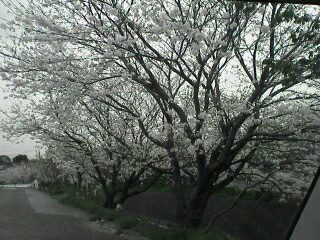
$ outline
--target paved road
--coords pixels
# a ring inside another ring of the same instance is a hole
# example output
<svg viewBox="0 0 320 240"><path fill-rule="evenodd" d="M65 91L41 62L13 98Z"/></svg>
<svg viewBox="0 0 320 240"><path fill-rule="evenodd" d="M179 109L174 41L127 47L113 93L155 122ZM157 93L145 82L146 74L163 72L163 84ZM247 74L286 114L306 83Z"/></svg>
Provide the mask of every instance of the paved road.
<svg viewBox="0 0 320 240"><path fill-rule="evenodd" d="M103 240L123 240L123 238L109 234L101 229L93 226L88 219L88 215L81 211L59 203L46 194L30 189L24 189L8 188L6 189L0 189L0 239L3 240Z"/></svg>

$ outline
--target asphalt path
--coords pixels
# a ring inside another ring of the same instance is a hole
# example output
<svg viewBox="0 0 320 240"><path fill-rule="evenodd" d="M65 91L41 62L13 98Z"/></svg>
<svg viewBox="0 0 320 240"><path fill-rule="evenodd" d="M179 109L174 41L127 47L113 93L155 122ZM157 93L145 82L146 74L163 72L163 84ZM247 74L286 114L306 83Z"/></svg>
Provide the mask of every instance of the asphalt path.
<svg viewBox="0 0 320 240"><path fill-rule="evenodd" d="M98 228L88 220L88 215L80 210L67 206L61 204L47 194L32 189L7 188L3 189L0 189L0 239L3 240L123 240L124 238L110 234L102 229Z"/></svg>

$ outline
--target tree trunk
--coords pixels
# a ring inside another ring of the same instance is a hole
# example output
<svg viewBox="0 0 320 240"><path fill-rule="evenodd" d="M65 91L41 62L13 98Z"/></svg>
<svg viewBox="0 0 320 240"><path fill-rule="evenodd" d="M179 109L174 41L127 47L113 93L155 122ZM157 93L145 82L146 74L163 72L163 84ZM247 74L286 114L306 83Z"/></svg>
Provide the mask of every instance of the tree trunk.
<svg viewBox="0 0 320 240"><path fill-rule="evenodd" d="M176 211L177 209L176 216L177 220L179 224L183 224L186 214L186 204L185 193L183 189L182 178L180 174L180 169L178 168L174 168L173 181L173 190L176 201Z"/></svg>
<svg viewBox="0 0 320 240"><path fill-rule="evenodd" d="M110 193L108 189L105 181L101 181L100 183L102 187L103 192L105 197L105 200L103 206L106 208L110 209L114 209L115 207L114 200L114 196Z"/></svg>
<svg viewBox="0 0 320 240"><path fill-rule="evenodd" d="M210 193L208 190L204 189L199 189L192 197L190 204L188 207L187 213L184 222L184 226L185 228L192 227L198 227L201 222L202 217L204 212L206 208L210 197Z"/></svg>
<svg viewBox="0 0 320 240"><path fill-rule="evenodd" d="M197 162L198 176L197 183L197 187L194 193L192 194L191 199L187 207L186 215L183 224L184 227L198 227L201 221L204 212L211 194L210 193L209 188L210 182L210 178L208 174L208 170L206 162L206 156L199 152L204 152L203 146L200 146L197 152L197 156L196 158Z"/></svg>
<svg viewBox="0 0 320 240"><path fill-rule="evenodd" d="M114 197L108 192L104 192L105 198L104 204L103 206L108 209L113 209L115 208Z"/></svg>
<svg viewBox="0 0 320 240"><path fill-rule="evenodd" d="M119 200L117 203L118 205L118 203L122 205L123 205L123 204L127 199L128 198L129 186L126 184L122 190L120 199Z"/></svg>
<svg viewBox="0 0 320 240"><path fill-rule="evenodd" d="M83 175L81 172L77 172L77 188L81 190L82 187Z"/></svg>
<svg viewBox="0 0 320 240"><path fill-rule="evenodd" d="M185 197L185 193L183 191L179 190L174 192L177 206L177 210L176 217L179 224L183 224L184 220L186 216L186 208Z"/></svg>
<svg viewBox="0 0 320 240"><path fill-rule="evenodd" d="M113 199L110 194L106 196L106 195L105 193L105 198L104 205L103 203L104 208L110 209L114 209L115 207L115 205Z"/></svg>

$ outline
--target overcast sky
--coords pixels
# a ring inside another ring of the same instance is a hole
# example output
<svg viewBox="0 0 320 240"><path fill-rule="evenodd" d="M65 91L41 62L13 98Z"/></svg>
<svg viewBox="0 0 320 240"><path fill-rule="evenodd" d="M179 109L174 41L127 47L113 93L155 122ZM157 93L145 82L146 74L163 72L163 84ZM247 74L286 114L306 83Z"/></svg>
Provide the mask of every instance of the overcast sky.
<svg viewBox="0 0 320 240"><path fill-rule="evenodd" d="M0 131L0 155L7 155L11 157L11 158L19 154L25 154L30 158L34 158L37 148L35 142L29 139L29 137L25 136L16 140L8 141L4 140L4 133ZM8 99L4 99L4 95L5 96L9 94L4 91L5 85L0 76L0 110L8 111L13 104L13 100ZM2 18L3 19L11 19L15 17L6 12L8 11L0 0L0 14L1 22L3 22ZM5 36L7 32L5 32L0 29L1 38ZM5 117L0 111L0 119Z"/></svg>

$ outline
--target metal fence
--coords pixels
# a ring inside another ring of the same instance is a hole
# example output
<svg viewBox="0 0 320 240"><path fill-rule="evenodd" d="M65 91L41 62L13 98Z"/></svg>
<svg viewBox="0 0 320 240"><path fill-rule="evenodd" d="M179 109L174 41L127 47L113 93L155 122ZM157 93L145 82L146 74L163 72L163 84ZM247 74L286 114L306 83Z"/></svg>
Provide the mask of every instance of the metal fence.
<svg viewBox="0 0 320 240"><path fill-rule="evenodd" d="M33 188L38 189L38 181L36 180L31 183L27 184L25 184L12 183L10 184L0 184L0 188Z"/></svg>

